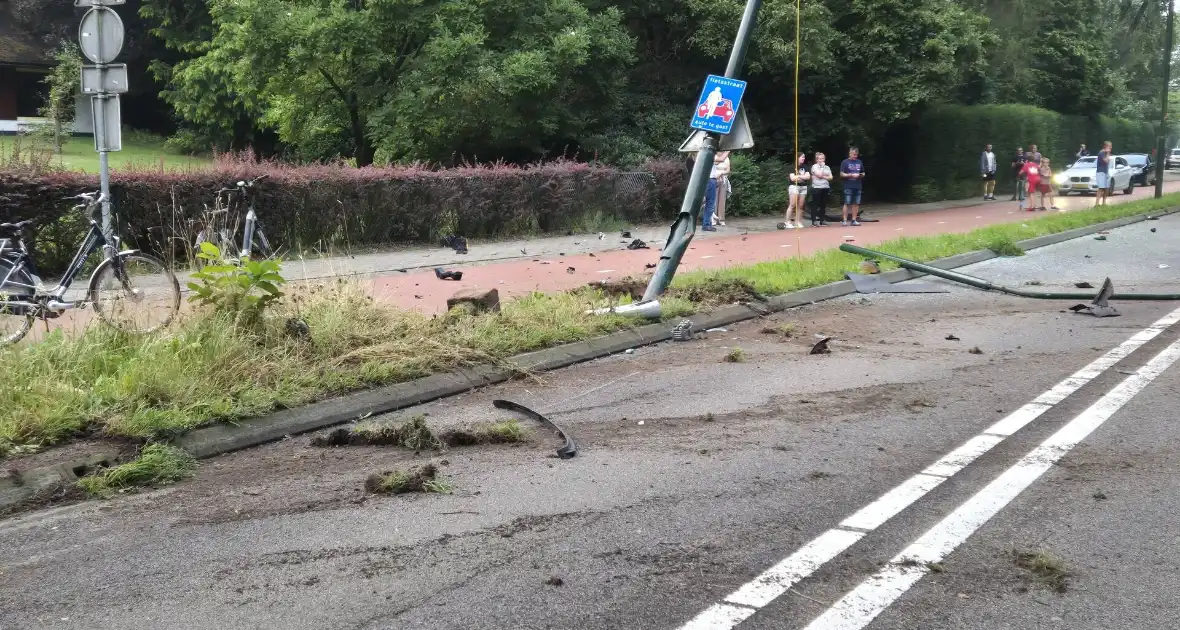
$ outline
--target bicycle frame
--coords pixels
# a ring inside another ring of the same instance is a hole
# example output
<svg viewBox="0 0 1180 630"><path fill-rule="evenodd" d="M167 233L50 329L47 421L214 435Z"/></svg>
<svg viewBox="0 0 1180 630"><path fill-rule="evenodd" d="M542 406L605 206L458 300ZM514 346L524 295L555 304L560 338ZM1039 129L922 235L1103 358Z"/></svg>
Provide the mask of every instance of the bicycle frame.
<svg viewBox="0 0 1180 630"><path fill-rule="evenodd" d="M14 313L22 310L40 313L47 311L58 313L67 309L77 308L87 303L87 300L63 301L65 294L84 267L86 259L97 249L102 249L110 259L119 260L115 253L119 243L118 236L108 240L95 219L90 217L89 228L69 266L54 288L45 291L42 287L33 254L24 242L23 235L18 235L13 241L19 254L12 260L13 264L4 278L0 279L0 298L0 309L11 309ZM21 288L20 294L33 300L7 300L9 287ZM34 285L29 285L16 280L22 277L22 272L33 279ZM92 210L101 204L101 199L84 206ZM129 250L118 254L130 253L135 250Z"/></svg>

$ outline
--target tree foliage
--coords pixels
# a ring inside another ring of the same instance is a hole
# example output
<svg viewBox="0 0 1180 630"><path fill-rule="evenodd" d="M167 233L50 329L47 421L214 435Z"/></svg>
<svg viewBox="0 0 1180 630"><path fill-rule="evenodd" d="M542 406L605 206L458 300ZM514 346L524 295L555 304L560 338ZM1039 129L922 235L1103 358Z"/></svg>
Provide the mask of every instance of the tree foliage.
<svg viewBox="0 0 1180 630"><path fill-rule="evenodd" d="M349 157L359 165L386 161L496 159L519 161L577 152L628 165L670 151L682 139L704 75L722 73L745 2L741 0L210 0L142 0L141 14L177 58L156 63L166 99L184 126L208 137L230 138L237 146L272 133L289 154L305 161ZM797 16L795 0L765 0L742 75L751 82L744 102L762 153L791 152L795 146L836 148L851 141L872 150L892 126L934 105L1032 104L1070 115L1111 115L1143 120L1158 116L1164 0L805 0ZM798 69L799 137L794 133L796 64Z"/></svg>

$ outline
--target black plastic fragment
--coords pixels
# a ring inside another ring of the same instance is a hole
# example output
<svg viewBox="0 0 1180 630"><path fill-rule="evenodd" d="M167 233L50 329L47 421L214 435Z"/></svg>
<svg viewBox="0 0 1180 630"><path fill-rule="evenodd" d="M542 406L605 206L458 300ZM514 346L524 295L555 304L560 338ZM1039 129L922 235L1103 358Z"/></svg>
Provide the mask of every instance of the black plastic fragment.
<svg viewBox="0 0 1180 630"><path fill-rule="evenodd" d="M571 459L577 454L577 448L575 443L569 435L561 428L544 416L520 404L510 401L498 399L493 401L493 406L499 409L514 412L530 418L558 432L564 440L564 444L556 452L558 457L562 459Z"/></svg>

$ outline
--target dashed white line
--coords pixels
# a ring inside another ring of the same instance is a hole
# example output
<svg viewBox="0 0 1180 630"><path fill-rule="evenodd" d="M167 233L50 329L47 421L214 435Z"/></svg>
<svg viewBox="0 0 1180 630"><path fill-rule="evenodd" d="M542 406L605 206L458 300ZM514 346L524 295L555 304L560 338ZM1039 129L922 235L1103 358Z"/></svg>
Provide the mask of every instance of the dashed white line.
<svg viewBox="0 0 1180 630"><path fill-rule="evenodd" d="M825 532L718 603L705 610L677 630L728 630L735 627L840 553L848 549L867 533L876 529L1007 438L1043 414L1054 406L1180 320L1179 308L1136 334L968 441L844 520L840 525Z"/></svg>
<svg viewBox="0 0 1180 630"><path fill-rule="evenodd" d="M806 630L861 630L929 572L926 564L940 562L1054 465L1059 460L1180 359L1180 340L1155 356L1135 374L1127 378L1020 460L900 553L885 568L868 578L807 626Z"/></svg>

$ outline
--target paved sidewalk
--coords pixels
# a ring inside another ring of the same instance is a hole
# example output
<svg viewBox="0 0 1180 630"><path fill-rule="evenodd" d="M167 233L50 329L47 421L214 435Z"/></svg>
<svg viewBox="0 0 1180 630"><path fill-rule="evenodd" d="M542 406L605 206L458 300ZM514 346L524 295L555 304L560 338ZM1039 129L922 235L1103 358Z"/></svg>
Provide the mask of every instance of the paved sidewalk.
<svg viewBox="0 0 1180 630"><path fill-rule="evenodd" d="M357 275L371 280L375 297L402 307L429 313L444 312L446 300L462 288L497 288L502 299L531 293L567 290L595 282L643 275L650 272L645 265L657 262L669 228L664 225L633 228L630 235L648 242L650 250L626 250L627 240L617 232L597 234L470 244L470 253L464 256L442 248L413 248L394 252L287 262L284 273L291 280ZM984 202L977 199L927 204L871 206L865 215L882 221L845 228L836 223L827 227L785 231L774 228L781 216L733 220L713 234L698 231L678 272L720 268L810 254L838 246L850 236L857 244L869 246L899 237L967 232L983 226L1019 221L1048 214L1020 212L1015 202L1001 201ZM1057 199L1060 213L1092 207L1095 198L1072 196ZM445 281L435 278L434 267L463 270L463 281ZM1115 204L1151 197L1151 188L1138 188L1132 196L1117 194L1109 201ZM1169 179L1164 192L1180 192L1180 181Z"/></svg>

